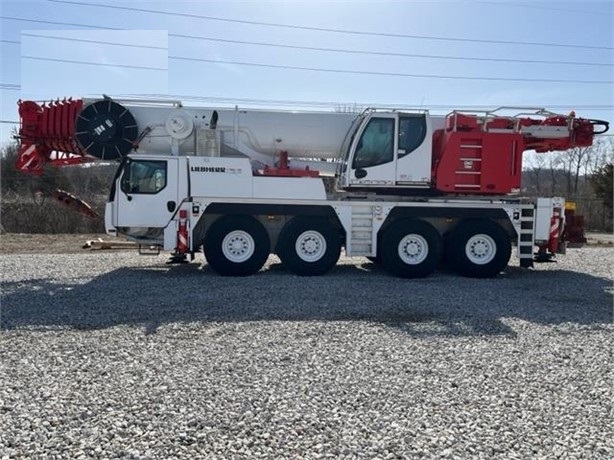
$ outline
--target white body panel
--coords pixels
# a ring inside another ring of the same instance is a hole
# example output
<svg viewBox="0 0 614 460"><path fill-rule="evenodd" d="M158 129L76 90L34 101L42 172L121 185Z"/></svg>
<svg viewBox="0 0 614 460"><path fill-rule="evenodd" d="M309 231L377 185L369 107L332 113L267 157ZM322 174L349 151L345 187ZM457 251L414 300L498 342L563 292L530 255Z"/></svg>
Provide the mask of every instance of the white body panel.
<svg viewBox="0 0 614 460"><path fill-rule="evenodd" d="M430 116L427 112L426 117L426 127L427 131L425 140L417 149L403 157L398 158L396 169L396 180L399 185L408 184L425 185L431 183L432 157L432 140L434 131L444 127L445 121L445 117ZM405 152L397 150L397 156Z"/></svg>
<svg viewBox="0 0 614 460"><path fill-rule="evenodd" d="M553 208L559 208L560 212L560 217L564 217L565 201L563 198L557 197L549 198L538 198L537 201L535 217L535 241L546 242L550 239L551 219L553 215Z"/></svg>
<svg viewBox="0 0 614 460"><path fill-rule="evenodd" d="M136 106L128 107L136 121L140 132L147 128L152 128L139 144L139 152L167 154L171 152L176 144L177 150L174 154L194 154L199 129L208 128L214 110L218 113L217 129L220 133L221 142L232 148L243 152L242 146L259 154L274 157L281 150L287 151L290 157L327 159L338 158L344 137L357 114L326 112L290 112L257 110L205 109L185 107L181 108L170 106ZM169 134L169 129L173 131L173 135Z"/></svg>
<svg viewBox="0 0 614 460"><path fill-rule="evenodd" d="M118 188L116 195L115 227L165 227L175 214L176 206L171 210L167 205L168 201L177 203L178 197L187 195L187 184L184 179L185 174L181 169L185 162L178 158L162 158L166 160L167 168L166 187L156 194L137 194L127 193Z"/></svg>
<svg viewBox="0 0 614 460"><path fill-rule="evenodd" d="M249 159L232 158L188 157L191 188L191 195L197 197L217 198L302 199L325 200L326 194L322 179L315 178L301 178L253 176Z"/></svg>

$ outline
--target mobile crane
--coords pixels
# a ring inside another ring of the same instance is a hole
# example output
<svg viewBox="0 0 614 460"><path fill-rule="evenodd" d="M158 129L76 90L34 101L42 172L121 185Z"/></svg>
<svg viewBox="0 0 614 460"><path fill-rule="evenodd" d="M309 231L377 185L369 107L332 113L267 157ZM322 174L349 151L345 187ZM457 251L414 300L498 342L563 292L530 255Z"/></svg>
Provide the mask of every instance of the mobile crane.
<svg viewBox="0 0 614 460"><path fill-rule="evenodd" d="M541 109L513 107L481 112L453 111L445 116L433 116L426 110L368 109L361 113L301 112L183 107L180 101L115 100L106 96L100 100L66 99L40 105L33 101L19 101L21 147L16 167L24 171L39 172L45 163L74 164L95 159L120 161L105 209L105 223L108 234L121 234L142 244L173 252L173 260L180 261L202 249L209 265L219 274L233 276L251 275L259 271L271 253L276 253L288 269L298 275L323 275L335 265L343 247L347 256L367 256L394 275L409 278L427 276L440 266L442 259L459 274L472 277L494 277L507 266L514 245L522 268L533 266L535 246L540 260L564 251L563 233L565 200L557 196L528 200L519 195L524 150L543 152L591 145L595 135L609 130L608 122L558 114ZM334 190L326 190L324 177L334 177Z"/></svg>

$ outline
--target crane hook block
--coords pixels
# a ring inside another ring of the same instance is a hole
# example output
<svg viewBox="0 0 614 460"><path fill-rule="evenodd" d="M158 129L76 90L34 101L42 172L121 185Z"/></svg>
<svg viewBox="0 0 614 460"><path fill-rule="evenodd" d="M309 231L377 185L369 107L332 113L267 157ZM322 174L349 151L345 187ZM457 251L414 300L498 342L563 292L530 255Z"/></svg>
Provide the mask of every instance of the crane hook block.
<svg viewBox="0 0 614 460"><path fill-rule="evenodd" d="M104 99L87 105L80 113L76 121L75 137L82 148L90 155L103 160L111 160L123 157L131 151L138 136L138 128L135 119L128 109L110 99Z"/></svg>

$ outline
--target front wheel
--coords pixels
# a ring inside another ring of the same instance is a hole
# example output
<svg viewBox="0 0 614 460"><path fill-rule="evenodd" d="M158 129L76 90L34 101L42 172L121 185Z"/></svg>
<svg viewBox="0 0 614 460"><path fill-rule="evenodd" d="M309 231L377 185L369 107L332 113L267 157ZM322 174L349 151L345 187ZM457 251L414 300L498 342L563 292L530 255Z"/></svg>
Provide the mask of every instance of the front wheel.
<svg viewBox="0 0 614 460"><path fill-rule="evenodd" d="M381 241L381 259L384 268L392 274L406 278L416 278L428 276L437 268L442 255L443 243L439 233L430 223L420 220L400 220L384 231Z"/></svg>
<svg viewBox="0 0 614 460"><path fill-rule="evenodd" d="M247 276L258 272L267 260L270 250L270 244L268 235L263 225L251 216L233 215L223 217L214 222L206 234L203 245L204 254L210 267L219 274L226 276Z"/></svg>
<svg viewBox="0 0 614 460"><path fill-rule="evenodd" d="M294 217L284 227L279 237L277 248L277 254L284 265L295 274L302 276L314 276L321 275L329 271L337 262L340 256L341 242L339 233L328 220L321 218Z"/></svg>
<svg viewBox="0 0 614 460"><path fill-rule="evenodd" d="M502 227L494 222L486 219L474 219L460 222L448 235L446 247L446 255L450 267L461 275L476 278L488 278L497 276L508 264L511 254L511 239Z"/></svg>

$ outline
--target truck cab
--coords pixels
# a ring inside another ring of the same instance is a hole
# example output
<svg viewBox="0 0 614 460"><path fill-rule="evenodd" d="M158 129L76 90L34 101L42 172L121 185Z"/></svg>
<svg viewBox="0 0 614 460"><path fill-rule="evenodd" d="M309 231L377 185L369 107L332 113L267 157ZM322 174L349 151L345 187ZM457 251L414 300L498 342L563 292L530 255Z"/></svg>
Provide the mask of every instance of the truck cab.
<svg viewBox="0 0 614 460"><path fill-rule="evenodd" d="M368 110L357 118L345 139L342 148L343 159L339 173L339 187L344 189L404 188L429 188L431 183L433 125L428 111L418 111L408 112Z"/></svg>
<svg viewBox="0 0 614 460"><path fill-rule="evenodd" d="M108 233L114 234L118 232L144 242L157 244L161 242L163 237L163 229L169 224L177 210L181 200L187 196L187 181L177 179L185 165L186 157L168 156L160 156L154 157L143 155L134 154L124 158L117 171L105 210L105 227Z"/></svg>

